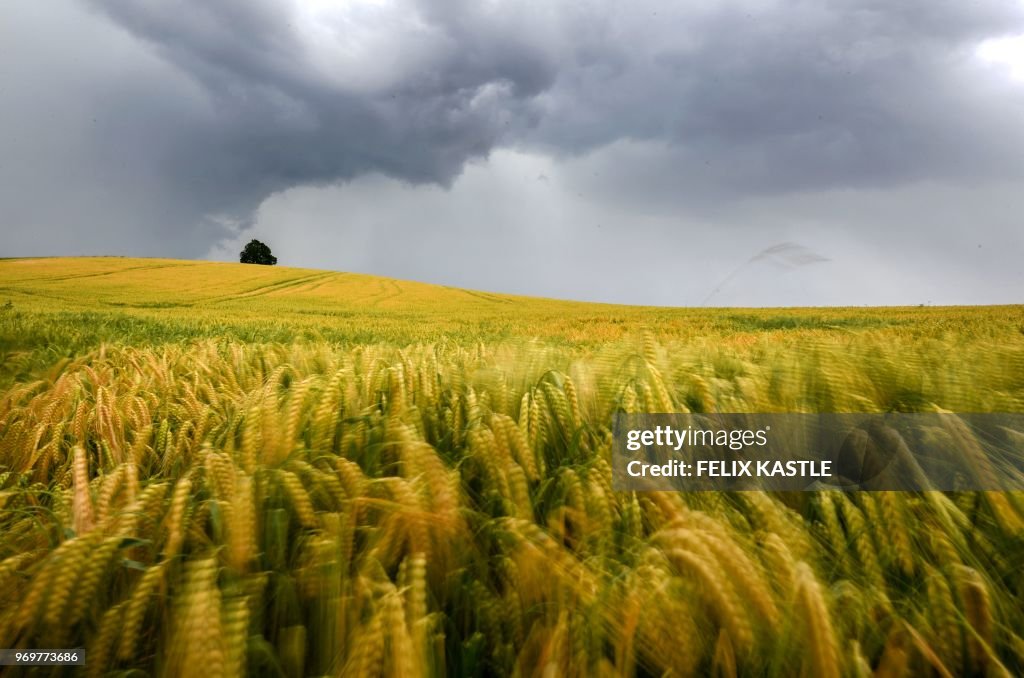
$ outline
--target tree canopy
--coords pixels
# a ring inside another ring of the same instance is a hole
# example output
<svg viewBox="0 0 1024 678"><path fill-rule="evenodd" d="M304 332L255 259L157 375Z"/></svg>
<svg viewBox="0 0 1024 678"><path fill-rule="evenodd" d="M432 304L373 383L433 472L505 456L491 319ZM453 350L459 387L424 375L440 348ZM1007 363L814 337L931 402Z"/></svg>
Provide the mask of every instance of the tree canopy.
<svg viewBox="0 0 1024 678"><path fill-rule="evenodd" d="M252 239L245 247L240 254L240 263L249 264L274 265L277 263L277 259L271 252L270 247L258 240Z"/></svg>

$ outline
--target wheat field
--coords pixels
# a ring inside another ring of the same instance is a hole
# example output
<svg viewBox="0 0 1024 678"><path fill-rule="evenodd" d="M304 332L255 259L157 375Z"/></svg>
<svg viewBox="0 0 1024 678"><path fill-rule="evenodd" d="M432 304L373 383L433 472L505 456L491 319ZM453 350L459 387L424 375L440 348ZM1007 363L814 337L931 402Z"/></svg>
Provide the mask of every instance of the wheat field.
<svg viewBox="0 0 1024 678"><path fill-rule="evenodd" d="M1024 412L1024 307L845 309L668 309L589 304L491 294L353 274L166 260L94 259L0 259L0 648L86 648L87 666L39 675L200 676L689 676L1007 676L1024 674L1024 499L1013 493L627 493L611 489L611 419L616 412Z"/></svg>

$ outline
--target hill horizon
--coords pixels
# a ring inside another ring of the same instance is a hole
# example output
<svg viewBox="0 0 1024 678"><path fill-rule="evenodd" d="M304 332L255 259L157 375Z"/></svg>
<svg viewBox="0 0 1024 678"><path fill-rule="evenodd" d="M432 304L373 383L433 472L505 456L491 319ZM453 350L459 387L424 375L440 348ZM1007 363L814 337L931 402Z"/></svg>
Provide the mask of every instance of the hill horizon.
<svg viewBox="0 0 1024 678"><path fill-rule="evenodd" d="M163 289L159 275L149 280L142 273L166 268L203 266L246 272L245 280L276 279L262 288L243 290L242 295L249 293L253 296L274 295L287 289L289 294L304 290L315 290L339 282L343 276L348 284L392 281L397 284L413 286L419 293L431 288L452 293L453 300L463 294L497 303L522 302L540 302L620 309L671 310L687 311L802 310L850 309L973 308L1016 308L1024 304L903 304L881 305L824 305L802 306L780 305L744 306L704 306L633 304L521 294L448 285L429 281L394 277L371 273L281 265L267 266L200 259L183 259L118 255L87 255L83 256L50 256L0 257L0 293L37 294L19 285L26 282L49 283L89 277L116 276L133 272L125 281L137 286L140 292L157 293ZM101 263L111 261L123 262L127 266L113 267L108 271L85 270L67 275L33 277L22 277L2 267L9 262L35 262L41 265L51 262ZM97 299L98 304L116 307L148 308L145 301L135 306L127 302ZM215 298L198 298L192 303L213 302ZM296 273L305 275L297 278L287 277ZM294 284L299 289L290 289Z"/></svg>

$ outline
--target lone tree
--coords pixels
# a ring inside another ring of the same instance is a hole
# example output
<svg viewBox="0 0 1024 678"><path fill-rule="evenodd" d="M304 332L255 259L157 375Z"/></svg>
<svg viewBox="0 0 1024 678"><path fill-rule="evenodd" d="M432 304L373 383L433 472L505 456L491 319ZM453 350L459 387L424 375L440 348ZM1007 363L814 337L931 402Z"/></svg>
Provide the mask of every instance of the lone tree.
<svg viewBox="0 0 1024 678"><path fill-rule="evenodd" d="M247 264L274 265L277 263L277 258L271 252L270 247L258 240L252 239L245 247L240 254L240 263Z"/></svg>

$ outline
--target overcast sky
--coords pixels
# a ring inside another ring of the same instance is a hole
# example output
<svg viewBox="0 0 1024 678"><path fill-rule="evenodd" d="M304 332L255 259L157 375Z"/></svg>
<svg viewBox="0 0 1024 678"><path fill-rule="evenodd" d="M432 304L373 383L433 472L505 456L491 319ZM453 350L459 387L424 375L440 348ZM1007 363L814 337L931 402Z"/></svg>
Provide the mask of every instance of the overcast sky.
<svg viewBox="0 0 1024 678"><path fill-rule="evenodd" d="M107 254L235 260L249 238L267 241L283 265L356 271L497 291L591 300L669 305L1024 303L1024 3L1019 0L627 1L377 0L10 0L0 10L0 256Z"/></svg>

